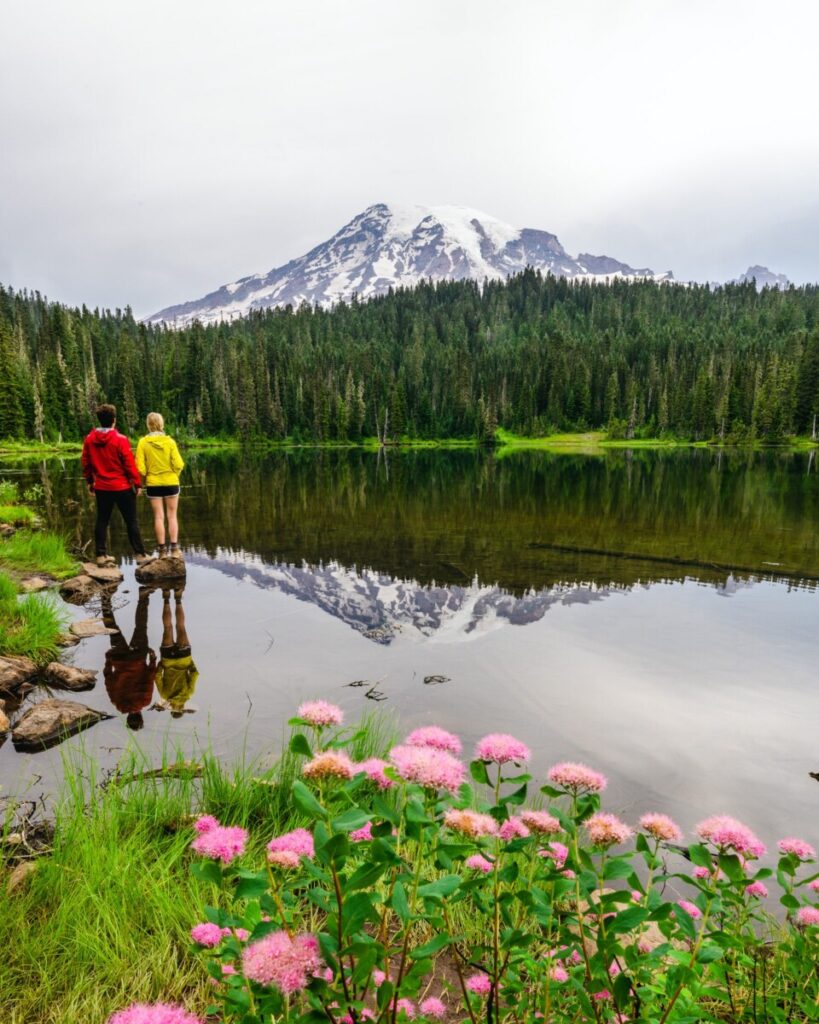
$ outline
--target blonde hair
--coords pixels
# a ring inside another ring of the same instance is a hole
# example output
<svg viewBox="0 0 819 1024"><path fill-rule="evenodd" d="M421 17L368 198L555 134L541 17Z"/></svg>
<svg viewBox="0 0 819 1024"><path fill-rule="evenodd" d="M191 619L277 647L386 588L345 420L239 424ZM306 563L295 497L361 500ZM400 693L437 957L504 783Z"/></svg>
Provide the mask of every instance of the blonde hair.
<svg viewBox="0 0 819 1024"><path fill-rule="evenodd" d="M149 431L164 431L164 418L159 412L152 412L147 415L146 421L147 427Z"/></svg>

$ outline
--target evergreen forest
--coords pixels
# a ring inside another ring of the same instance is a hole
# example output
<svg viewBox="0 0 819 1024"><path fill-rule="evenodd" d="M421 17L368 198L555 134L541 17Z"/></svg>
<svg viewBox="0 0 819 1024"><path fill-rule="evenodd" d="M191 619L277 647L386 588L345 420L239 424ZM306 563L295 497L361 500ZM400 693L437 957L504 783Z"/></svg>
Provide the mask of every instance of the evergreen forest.
<svg viewBox="0 0 819 1024"><path fill-rule="evenodd" d="M327 310L307 307L258 311L239 321L176 330L139 323L130 312L67 308L35 294L0 287L0 437L46 441L79 439L93 425L92 408L101 400L117 404L121 430L138 433L148 411L159 410L177 436L285 440L300 442L464 438L491 442L498 427L523 436L604 428L614 437L776 442L795 435L816 436L819 407L819 287L757 290L752 283L715 288L650 282L574 283L528 270L506 282L432 282L365 302L352 301Z"/></svg>

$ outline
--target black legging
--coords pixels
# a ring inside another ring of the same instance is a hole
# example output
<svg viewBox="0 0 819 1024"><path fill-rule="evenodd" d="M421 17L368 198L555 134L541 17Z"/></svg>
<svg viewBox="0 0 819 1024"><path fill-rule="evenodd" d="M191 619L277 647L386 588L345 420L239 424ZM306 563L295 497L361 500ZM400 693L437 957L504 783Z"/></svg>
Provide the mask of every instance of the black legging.
<svg viewBox="0 0 819 1024"><path fill-rule="evenodd" d="M130 543L136 554L140 555L146 553L137 521L137 506L135 492L130 488L126 490L114 491L95 490L97 510L95 529L96 555L105 555L107 551L107 532L114 505L118 508L125 523Z"/></svg>

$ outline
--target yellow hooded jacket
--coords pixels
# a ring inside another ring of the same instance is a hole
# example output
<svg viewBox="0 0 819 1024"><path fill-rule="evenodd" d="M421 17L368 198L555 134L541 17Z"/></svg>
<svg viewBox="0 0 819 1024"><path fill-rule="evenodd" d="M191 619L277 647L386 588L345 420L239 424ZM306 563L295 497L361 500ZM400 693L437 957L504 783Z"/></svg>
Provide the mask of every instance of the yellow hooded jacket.
<svg viewBox="0 0 819 1024"><path fill-rule="evenodd" d="M138 442L136 453L137 468L146 486L171 486L179 484L179 474L185 466L174 439L162 433L156 432L143 437Z"/></svg>

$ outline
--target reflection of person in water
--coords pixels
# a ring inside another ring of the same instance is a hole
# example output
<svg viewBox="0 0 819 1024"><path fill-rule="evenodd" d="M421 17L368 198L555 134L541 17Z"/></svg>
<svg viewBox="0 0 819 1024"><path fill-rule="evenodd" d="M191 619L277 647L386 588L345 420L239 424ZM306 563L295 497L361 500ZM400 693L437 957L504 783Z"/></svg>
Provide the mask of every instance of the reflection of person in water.
<svg viewBox="0 0 819 1024"><path fill-rule="evenodd" d="M117 631L110 635L110 648L105 656L104 679L109 698L116 709L126 715L126 725L133 730L141 729L144 724L142 712L152 701L154 683L157 673L156 654L148 645L147 625L150 590L141 589L137 605L134 629L130 643L126 642L115 620L110 593L103 592L101 599L104 625Z"/></svg>
<svg viewBox="0 0 819 1024"><path fill-rule="evenodd" d="M182 603L183 585L174 588L176 637L174 641L173 620L170 599L170 589L163 588L163 634L160 650L161 657L156 677L157 690L174 717L180 717L186 710L185 705L192 696L198 679L199 673L192 659L190 643L186 631L185 613Z"/></svg>

